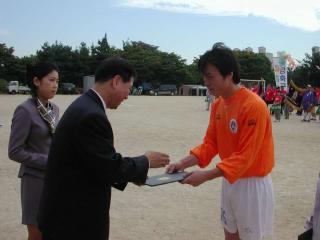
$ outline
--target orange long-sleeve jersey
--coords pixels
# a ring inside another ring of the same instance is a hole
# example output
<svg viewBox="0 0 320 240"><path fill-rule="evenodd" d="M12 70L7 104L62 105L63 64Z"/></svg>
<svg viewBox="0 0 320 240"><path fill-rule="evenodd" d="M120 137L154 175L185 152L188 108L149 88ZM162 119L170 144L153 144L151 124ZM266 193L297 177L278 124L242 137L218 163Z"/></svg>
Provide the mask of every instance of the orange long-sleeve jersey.
<svg viewBox="0 0 320 240"><path fill-rule="evenodd" d="M227 99L218 98L212 107L209 125L202 144L192 149L190 153L196 156L199 161L199 166L203 168L207 166L216 154L219 154L221 161L216 166L223 172L223 176L231 183L234 183L237 179L258 176L262 177L270 173L274 165L274 147L272 133L272 127L270 114L266 105L262 99L258 96L245 88L240 88L234 95Z"/></svg>

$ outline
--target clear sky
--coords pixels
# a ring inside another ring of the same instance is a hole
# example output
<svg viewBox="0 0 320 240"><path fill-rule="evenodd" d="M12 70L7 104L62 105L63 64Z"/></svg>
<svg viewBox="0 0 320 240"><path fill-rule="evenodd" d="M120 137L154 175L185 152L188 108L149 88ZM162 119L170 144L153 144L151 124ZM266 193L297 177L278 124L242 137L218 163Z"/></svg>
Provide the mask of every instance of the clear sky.
<svg viewBox="0 0 320 240"><path fill-rule="evenodd" d="M128 40L139 41L158 46L161 51L173 52L179 55L190 63L194 57L198 56L210 48L216 42L223 42L231 48L238 48L243 49L249 46L257 53L259 45L266 47L267 51L276 55L277 51L285 51L298 60L303 60L305 53L311 53L312 46L320 46L320 0L199 0L191 0L187 1L177 0L95 0L88 1L82 0L57 0L53 1L41 0L0 0L0 43L4 43L9 47L14 47L15 53L18 57L34 54L46 41L51 44L57 41L75 48L83 41L89 46L97 41L107 34L109 44L118 48L122 48L122 41Z"/></svg>

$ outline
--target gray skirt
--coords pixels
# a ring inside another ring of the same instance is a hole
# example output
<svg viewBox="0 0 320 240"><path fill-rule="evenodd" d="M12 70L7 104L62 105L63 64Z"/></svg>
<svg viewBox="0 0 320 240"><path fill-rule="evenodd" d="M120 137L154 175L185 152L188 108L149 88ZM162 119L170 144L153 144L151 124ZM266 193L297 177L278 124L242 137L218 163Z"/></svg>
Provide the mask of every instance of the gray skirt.
<svg viewBox="0 0 320 240"><path fill-rule="evenodd" d="M22 224L27 225L34 225L38 226L37 219L38 210L41 196L44 182L44 179L32 176L32 175L25 174L21 179L21 194L22 216Z"/></svg>

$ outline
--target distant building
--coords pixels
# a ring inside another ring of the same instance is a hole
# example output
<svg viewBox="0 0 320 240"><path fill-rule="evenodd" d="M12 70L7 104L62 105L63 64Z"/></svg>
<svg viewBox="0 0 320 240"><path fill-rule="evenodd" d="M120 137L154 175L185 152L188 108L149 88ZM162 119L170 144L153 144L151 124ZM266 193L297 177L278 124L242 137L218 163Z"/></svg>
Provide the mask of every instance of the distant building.
<svg viewBox="0 0 320 240"><path fill-rule="evenodd" d="M277 53L277 57L281 57L287 54L286 53L285 51L278 51Z"/></svg>
<svg viewBox="0 0 320 240"><path fill-rule="evenodd" d="M249 52L253 52L253 49L251 47L247 47L246 49L245 47L245 51Z"/></svg>
<svg viewBox="0 0 320 240"><path fill-rule="evenodd" d="M258 52L259 54L263 54L268 58L271 63L273 62L273 54L271 53L267 53L266 48L267 47L262 46L258 48Z"/></svg>
<svg viewBox="0 0 320 240"><path fill-rule="evenodd" d="M319 46L316 46L312 47L312 55L317 54L315 53L320 53L320 47Z"/></svg>
<svg viewBox="0 0 320 240"><path fill-rule="evenodd" d="M262 46L258 48L258 52L262 54L266 54L266 48Z"/></svg>

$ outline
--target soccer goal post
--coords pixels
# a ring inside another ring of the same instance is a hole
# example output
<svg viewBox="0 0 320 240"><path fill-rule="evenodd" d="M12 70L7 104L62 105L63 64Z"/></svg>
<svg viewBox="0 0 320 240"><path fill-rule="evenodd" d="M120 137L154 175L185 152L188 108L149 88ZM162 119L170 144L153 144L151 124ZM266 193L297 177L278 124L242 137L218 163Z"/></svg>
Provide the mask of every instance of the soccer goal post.
<svg viewBox="0 0 320 240"><path fill-rule="evenodd" d="M249 89L251 89L257 85L258 83L258 87L262 92L263 93L265 92L265 88L266 88L265 84L265 80L263 79L258 80L248 79L240 79L240 84L244 86Z"/></svg>

